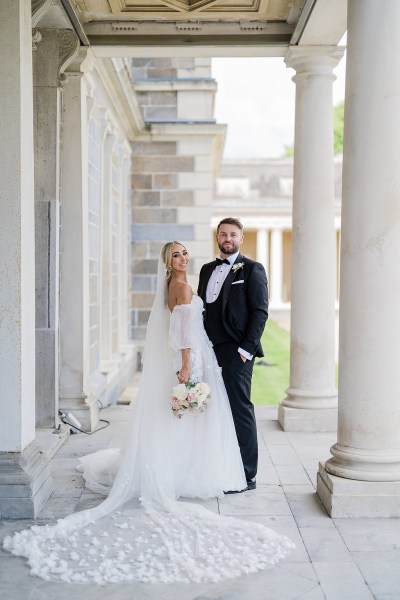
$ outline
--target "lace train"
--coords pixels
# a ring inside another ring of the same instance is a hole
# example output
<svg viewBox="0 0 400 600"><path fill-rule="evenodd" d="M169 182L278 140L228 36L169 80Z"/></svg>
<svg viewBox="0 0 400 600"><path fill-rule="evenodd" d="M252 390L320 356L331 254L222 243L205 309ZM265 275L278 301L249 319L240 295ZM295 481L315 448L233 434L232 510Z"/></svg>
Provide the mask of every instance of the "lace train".
<svg viewBox="0 0 400 600"><path fill-rule="evenodd" d="M95 583L100 584L130 582L163 583L184 582L214 582L256 572L276 563L287 555L295 545L287 538L277 534L265 526L215 514L199 505L183 502L169 502L162 506L148 506L140 509L131 502L121 511L117 511L106 518L87 523L79 529L64 519L54 526L35 526L5 539L4 547L13 553L28 558L32 574L47 580L59 580L70 583Z"/></svg>

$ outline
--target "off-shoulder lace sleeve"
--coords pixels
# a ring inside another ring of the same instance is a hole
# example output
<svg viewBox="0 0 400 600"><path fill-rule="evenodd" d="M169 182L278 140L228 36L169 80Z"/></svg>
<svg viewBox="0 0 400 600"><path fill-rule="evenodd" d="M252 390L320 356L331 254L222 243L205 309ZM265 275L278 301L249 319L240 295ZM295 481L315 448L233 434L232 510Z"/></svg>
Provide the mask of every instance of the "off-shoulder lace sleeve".
<svg viewBox="0 0 400 600"><path fill-rule="evenodd" d="M188 348L192 348L193 344L193 336L192 338L193 326L192 322L193 316L193 309L192 304L183 304L175 306L171 314L169 332L169 344L172 349L176 351Z"/></svg>

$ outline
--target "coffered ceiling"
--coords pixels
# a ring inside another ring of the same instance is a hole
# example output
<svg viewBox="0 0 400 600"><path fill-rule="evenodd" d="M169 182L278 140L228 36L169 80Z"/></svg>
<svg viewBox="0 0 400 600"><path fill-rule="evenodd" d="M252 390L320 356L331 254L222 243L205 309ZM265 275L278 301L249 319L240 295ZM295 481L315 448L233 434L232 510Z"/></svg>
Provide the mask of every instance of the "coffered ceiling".
<svg viewBox="0 0 400 600"><path fill-rule="evenodd" d="M286 47L291 44L306 43L336 44L344 33L346 26L346 0L59 0L75 25L83 44L98 46L165 46L170 45L222 46L243 46ZM307 41L307 29L314 33L311 41Z"/></svg>

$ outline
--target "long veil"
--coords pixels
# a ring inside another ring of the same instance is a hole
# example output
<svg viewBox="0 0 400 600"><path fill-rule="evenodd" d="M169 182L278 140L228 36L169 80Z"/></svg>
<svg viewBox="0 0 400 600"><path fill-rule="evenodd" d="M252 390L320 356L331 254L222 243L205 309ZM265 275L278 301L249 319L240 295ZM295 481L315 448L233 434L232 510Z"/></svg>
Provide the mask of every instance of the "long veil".
<svg viewBox="0 0 400 600"><path fill-rule="evenodd" d="M5 539L4 548L15 554L28 558L32 573L48 580L60 580L68 582L93 582L97 583L137 581L159 583L199 581L216 581L263 569L284 557L294 545L289 540L261 525L218 515L195 503L177 501L173 475L172 455L168 452L168 428L166 424L171 417L167 398L176 382L168 360L169 348L168 343L170 314L166 301L167 288L164 265L161 256L158 262L157 289L147 328L142 372L136 401L132 410L131 420L115 479L107 498L96 507L79 512L59 520L56 525L35 526Z"/></svg>

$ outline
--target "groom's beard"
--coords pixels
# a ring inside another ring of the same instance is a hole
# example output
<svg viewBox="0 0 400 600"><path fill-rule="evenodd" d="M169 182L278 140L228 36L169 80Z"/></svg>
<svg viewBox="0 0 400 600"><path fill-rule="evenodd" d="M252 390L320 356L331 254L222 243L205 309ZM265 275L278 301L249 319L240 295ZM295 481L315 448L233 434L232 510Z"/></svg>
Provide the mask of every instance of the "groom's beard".
<svg viewBox="0 0 400 600"><path fill-rule="evenodd" d="M223 244L218 243L219 250L220 250L222 254L230 255L234 254L239 251L240 247L240 243L234 244L232 242L232 244L226 247L225 246L226 243L221 243Z"/></svg>

